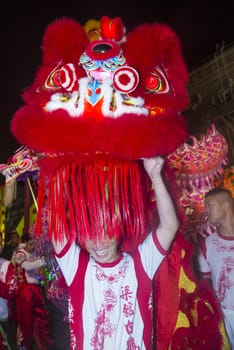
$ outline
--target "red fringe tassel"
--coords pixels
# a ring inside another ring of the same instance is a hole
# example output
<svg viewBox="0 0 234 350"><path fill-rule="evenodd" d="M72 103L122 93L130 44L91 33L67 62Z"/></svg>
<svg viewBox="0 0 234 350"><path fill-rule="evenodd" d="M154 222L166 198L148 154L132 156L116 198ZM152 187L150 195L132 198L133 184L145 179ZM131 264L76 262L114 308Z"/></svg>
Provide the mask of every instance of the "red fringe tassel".
<svg viewBox="0 0 234 350"><path fill-rule="evenodd" d="M48 212L48 234L51 238L54 235L55 240L61 241L65 235L67 239L72 241L77 240L81 246L86 238L90 239L107 237L111 239L116 238L118 241L125 240L125 250L128 250L128 240L131 245L131 249L145 238L146 232L146 209L149 213L149 206L146 202L147 177L142 176L143 172L140 163L135 161L109 160L103 159L91 161L73 161L54 168L53 163L54 159L51 159L51 167L49 162L42 163L39 185L38 201L39 211L36 228L36 232L41 233L42 218L41 213L44 207ZM148 188L151 186L148 180Z"/></svg>

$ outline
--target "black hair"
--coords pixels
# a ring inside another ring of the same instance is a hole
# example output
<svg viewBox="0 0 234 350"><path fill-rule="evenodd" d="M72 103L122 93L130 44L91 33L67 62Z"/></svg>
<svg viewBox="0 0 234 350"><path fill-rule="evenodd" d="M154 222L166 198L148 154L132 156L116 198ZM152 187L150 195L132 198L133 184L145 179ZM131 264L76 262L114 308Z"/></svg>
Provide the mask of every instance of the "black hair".
<svg viewBox="0 0 234 350"><path fill-rule="evenodd" d="M207 196L222 194L226 194L231 197L232 197L231 192L229 190L222 188L214 188L210 190L205 194L205 198L209 197Z"/></svg>
<svg viewBox="0 0 234 350"><path fill-rule="evenodd" d="M21 238L22 243L29 242L27 241L31 240L31 238L29 234L30 233L24 233L21 237Z"/></svg>

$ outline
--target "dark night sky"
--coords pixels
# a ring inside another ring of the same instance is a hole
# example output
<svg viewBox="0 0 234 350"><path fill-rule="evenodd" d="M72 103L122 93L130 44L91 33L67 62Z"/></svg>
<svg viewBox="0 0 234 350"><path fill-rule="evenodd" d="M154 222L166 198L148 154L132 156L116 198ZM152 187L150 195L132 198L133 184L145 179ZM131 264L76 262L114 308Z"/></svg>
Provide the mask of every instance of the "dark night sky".
<svg viewBox="0 0 234 350"><path fill-rule="evenodd" d="M21 94L24 88L33 82L35 73L41 62L40 44L46 26L56 18L65 16L74 18L83 24L90 18L100 19L103 14L112 17L120 16L125 24L127 31L142 23L162 22L171 26L177 33L181 41L185 60L189 69L198 64L208 57L214 54L216 46L224 41L226 44L234 42L234 27L233 23L234 9L234 0L213 1L207 0L154 0L134 1L98 1L88 0L78 1L66 0L28 1L21 0L14 4L10 1L5 3L5 12L2 11L1 30L1 93L0 117L1 123L0 132L0 163L5 163L9 157L19 146L10 131L10 121L15 111L22 105Z"/></svg>

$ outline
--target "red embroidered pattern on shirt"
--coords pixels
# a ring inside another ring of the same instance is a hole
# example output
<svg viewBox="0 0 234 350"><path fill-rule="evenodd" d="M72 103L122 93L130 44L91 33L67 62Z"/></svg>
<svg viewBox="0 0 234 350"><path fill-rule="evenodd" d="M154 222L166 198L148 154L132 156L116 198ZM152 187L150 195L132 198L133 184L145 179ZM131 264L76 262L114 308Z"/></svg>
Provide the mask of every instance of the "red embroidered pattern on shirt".
<svg viewBox="0 0 234 350"><path fill-rule="evenodd" d="M218 292L217 290L218 298L219 302L222 303L225 299L228 292L228 290L232 290L234 283L230 278L229 276L232 276L232 273L231 273L234 269L234 259L231 257L229 257L223 260L222 268L220 272L218 286ZM233 305L231 306L229 307L233 309Z"/></svg>
<svg viewBox="0 0 234 350"><path fill-rule="evenodd" d="M132 317L130 316L134 315L134 310L132 306L134 305L131 303L127 303L129 304L124 304L124 307L123 311L126 317Z"/></svg>
<svg viewBox="0 0 234 350"><path fill-rule="evenodd" d="M74 333L74 328L73 324L75 324L74 319L74 308L71 302L71 298L69 296L68 301L68 316L70 327L70 348L71 350L75 350L77 349L76 342L76 337Z"/></svg>
<svg viewBox="0 0 234 350"><path fill-rule="evenodd" d="M120 298L121 298L127 301L132 298L132 294L134 293L129 290L129 286L123 286L121 287L122 293L121 291Z"/></svg>
<svg viewBox="0 0 234 350"><path fill-rule="evenodd" d="M110 273L112 274L107 275L104 271L105 270L98 265L95 265L96 271L96 278L100 281L106 280L110 283L114 283L118 281L121 277L125 277L127 267L130 261L124 260L123 264L119 267L118 271L114 274Z"/></svg>
<svg viewBox="0 0 234 350"><path fill-rule="evenodd" d="M128 285L126 286L121 287L122 291L120 295L120 299L121 298L124 300L126 300L126 302L123 307L123 312L125 316L128 320L127 319L127 323L125 325L125 329L128 335L132 334L133 332L133 322L132 320L135 313L134 306L133 308L133 303L130 302L129 299L132 299L133 293L134 292L130 291L130 287ZM135 346L134 340L133 338L129 338L131 339L131 342L128 341L128 348L126 348L130 350L133 349L138 349ZM128 319L129 318L131 318L131 320ZM131 346L133 346L134 344L134 347Z"/></svg>
<svg viewBox="0 0 234 350"><path fill-rule="evenodd" d="M140 348L138 345L137 347L133 338L130 338L127 343L127 350L140 350Z"/></svg>
<svg viewBox="0 0 234 350"><path fill-rule="evenodd" d="M99 311L96 319L95 320L95 329L90 344L93 348L95 350L104 350L104 345L105 339L108 335L111 339L112 334L115 330L115 326L110 322L109 316L113 311L117 303L117 299L115 294L111 289L107 289L104 293L104 299L101 305L101 309Z"/></svg>
<svg viewBox="0 0 234 350"><path fill-rule="evenodd" d="M215 246L217 251L220 252L218 251L227 252L234 252L234 243L232 240L232 245L229 245L226 243L221 242L219 239L214 239L213 242L214 246Z"/></svg>
<svg viewBox="0 0 234 350"><path fill-rule="evenodd" d="M132 334L133 330L133 322L129 320L128 320L126 324L125 323L125 328L128 335L131 334Z"/></svg>

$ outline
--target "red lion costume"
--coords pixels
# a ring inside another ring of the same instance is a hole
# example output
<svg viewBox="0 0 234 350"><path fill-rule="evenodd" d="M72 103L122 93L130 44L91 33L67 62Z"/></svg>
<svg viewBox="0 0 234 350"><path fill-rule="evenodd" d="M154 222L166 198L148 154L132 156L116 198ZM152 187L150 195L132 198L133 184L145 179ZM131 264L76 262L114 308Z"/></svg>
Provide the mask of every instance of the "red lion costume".
<svg viewBox="0 0 234 350"><path fill-rule="evenodd" d="M140 158L168 154L178 147L186 138L187 134L185 121L180 112L188 106L188 97L185 86L188 78L178 39L171 29L162 24L142 25L124 37L125 29L120 18L111 19L102 17L100 27L100 39L89 42L85 29L74 20L66 18L57 20L47 27L42 43L43 53L43 63L38 71L33 85L24 92L23 97L26 104L16 112L12 122L12 132L21 143L45 155L41 163L41 177L39 197L39 207L48 206L52 212L50 234L53 226L58 233L61 226L69 238L76 239L76 231L81 244L86 235L101 235L104 221L109 238L115 232L118 238L128 231L125 242L129 239L137 244L144 238L145 224L149 219L143 205L147 199L143 192ZM64 186L63 193L68 199L65 207L57 197L53 176L56 168L57 186ZM50 189L50 195L45 199L46 187ZM68 225L66 212L69 208L70 217ZM139 204L132 210L132 200ZM108 195L102 190L108 187ZM88 204L84 211L84 201ZM78 176L80 181L73 181ZM71 179L72 189L68 184ZM38 222L40 222L40 209Z"/></svg>

